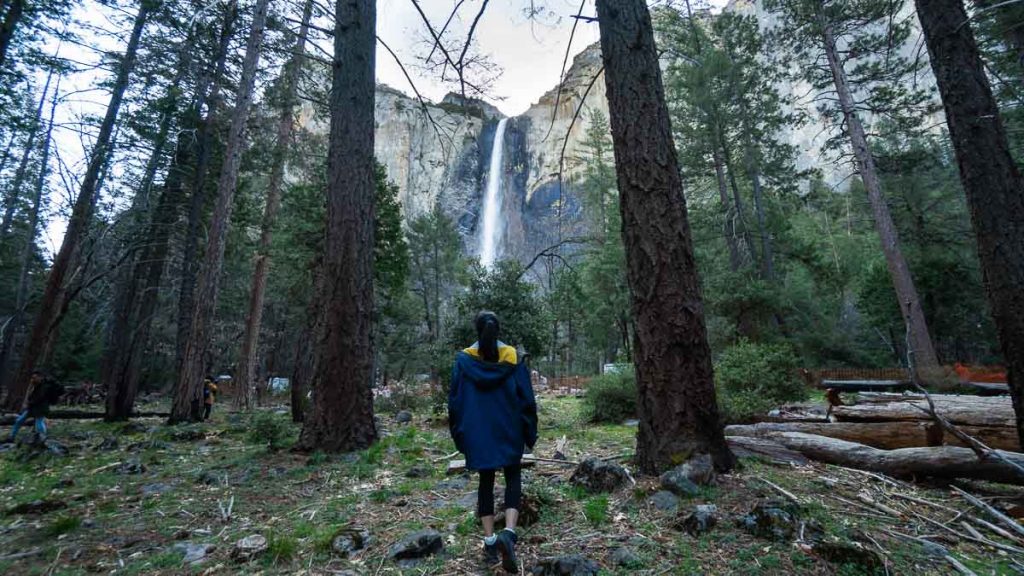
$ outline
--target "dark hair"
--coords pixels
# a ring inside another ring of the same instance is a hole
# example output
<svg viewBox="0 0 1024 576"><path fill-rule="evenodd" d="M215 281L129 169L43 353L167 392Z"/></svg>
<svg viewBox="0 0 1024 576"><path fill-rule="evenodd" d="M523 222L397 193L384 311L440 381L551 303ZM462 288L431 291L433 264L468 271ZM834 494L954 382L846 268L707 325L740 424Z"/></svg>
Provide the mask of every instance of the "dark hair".
<svg viewBox="0 0 1024 576"><path fill-rule="evenodd" d="M499 320L495 313L486 310L478 313L474 322L478 337L478 348L481 356L485 361L492 362L497 362L499 358L497 345L500 328Z"/></svg>

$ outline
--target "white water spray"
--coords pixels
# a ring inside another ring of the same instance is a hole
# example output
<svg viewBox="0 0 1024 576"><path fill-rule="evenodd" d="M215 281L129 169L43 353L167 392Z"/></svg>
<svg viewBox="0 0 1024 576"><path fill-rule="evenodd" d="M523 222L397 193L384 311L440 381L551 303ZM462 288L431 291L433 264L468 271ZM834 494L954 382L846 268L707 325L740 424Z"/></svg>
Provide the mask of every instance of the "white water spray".
<svg viewBox="0 0 1024 576"><path fill-rule="evenodd" d="M501 186L503 179L503 143L507 119L503 118L498 123L496 128L490 162L481 220L479 243L480 260L483 266L488 269L492 268L499 255L499 246L503 231L503 224L500 217L502 201Z"/></svg>

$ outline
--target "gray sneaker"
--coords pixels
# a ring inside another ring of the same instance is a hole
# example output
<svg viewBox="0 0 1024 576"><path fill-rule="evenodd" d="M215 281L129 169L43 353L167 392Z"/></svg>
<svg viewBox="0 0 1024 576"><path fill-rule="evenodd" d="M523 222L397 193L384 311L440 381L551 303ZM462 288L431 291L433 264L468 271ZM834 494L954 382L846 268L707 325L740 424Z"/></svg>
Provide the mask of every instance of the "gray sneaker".
<svg viewBox="0 0 1024 576"><path fill-rule="evenodd" d="M483 561L488 568L492 568L500 562L497 544L488 544L484 543L483 552Z"/></svg>

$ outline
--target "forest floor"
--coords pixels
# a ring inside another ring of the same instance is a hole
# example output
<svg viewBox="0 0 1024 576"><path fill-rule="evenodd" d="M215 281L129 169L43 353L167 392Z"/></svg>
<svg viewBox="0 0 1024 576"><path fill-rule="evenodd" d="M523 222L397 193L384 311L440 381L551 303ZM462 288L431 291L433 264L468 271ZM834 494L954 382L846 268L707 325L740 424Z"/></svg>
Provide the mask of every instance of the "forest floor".
<svg viewBox="0 0 1024 576"><path fill-rule="evenodd" d="M365 452L342 456L272 451L250 437L250 418L216 407L212 421L199 425L167 427L159 419L142 419L126 426L90 421L51 421L51 437L68 448L68 455L36 454L24 446L7 448L0 456L0 574L488 574L479 561L480 539L475 513L475 478L446 475L447 456L455 451L444 424L417 412L410 423L398 424L392 414L382 414L383 440ZM527 574L540 558L578 553L600 564L602 574L955 574L955 561L978 574L1018 574L1012 554L965 540L956 521L977 513L945 487L915 485L865 473L825 465L785 466L744 458L740 467L690 499L679 500L677 512L659 510L650 497L659 490L657 478L642 478L612 494L590 495L568 482L574 467L541 463L524 473L525 493L540 511L533 524L520 528L520 558ZM627 456L634 448L635 427L583 424L577 398L540 398L541 438L535 454L550 458L557 438L568 437L567 458ZM760 502L792 498L799 501L799 529L779 542L751 536L736 521ZM411 532L429 528L439 531L444 541L444 551L407 568L388 558L388 548ZM717 505L717 526L696 538L676 528L677 520L698 504ZM371 538L365 548L346 558L332 547L336 535L349 526L367 530ZM267 538L269 548L249 560L231 558L236 541L255 533ZM980 495L1021 496L1020 491L972 482L969 490ZM283 408L269 410L294 439L299 431ZM816 525L831 546L807 544ZM663 494L660 504L669 509L674 501ZM186 564L184 553L203 558ZM872 559L881 559L883 566L871 568Z"/></svg>

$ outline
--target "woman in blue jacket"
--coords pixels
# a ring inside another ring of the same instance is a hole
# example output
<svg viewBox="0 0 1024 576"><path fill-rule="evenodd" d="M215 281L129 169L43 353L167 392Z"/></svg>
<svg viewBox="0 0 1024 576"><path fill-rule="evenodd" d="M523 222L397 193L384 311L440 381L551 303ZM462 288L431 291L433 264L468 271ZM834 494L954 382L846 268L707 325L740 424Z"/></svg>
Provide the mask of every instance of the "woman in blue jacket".
<svg viewBox="0 0 1024 576"><path fill-rule="evenodd" d="M496 564L500 553L503 568L509 572L518 572L515 550L518 510L521 499L521 460L525 447L533 448L537 438L537 417L536 404L526 363L519 361L515 348L499 341L499 320L493 312L483 311L474 319L479 341L457 354L448 401L450 430L458 450L465 454L467 469L479 471L478 512L484 531L484 555L489 564ZM493 495L495 476L498 469L502 469L505 480L505 528L497 535L494 531L494 500Z"/></svg>

